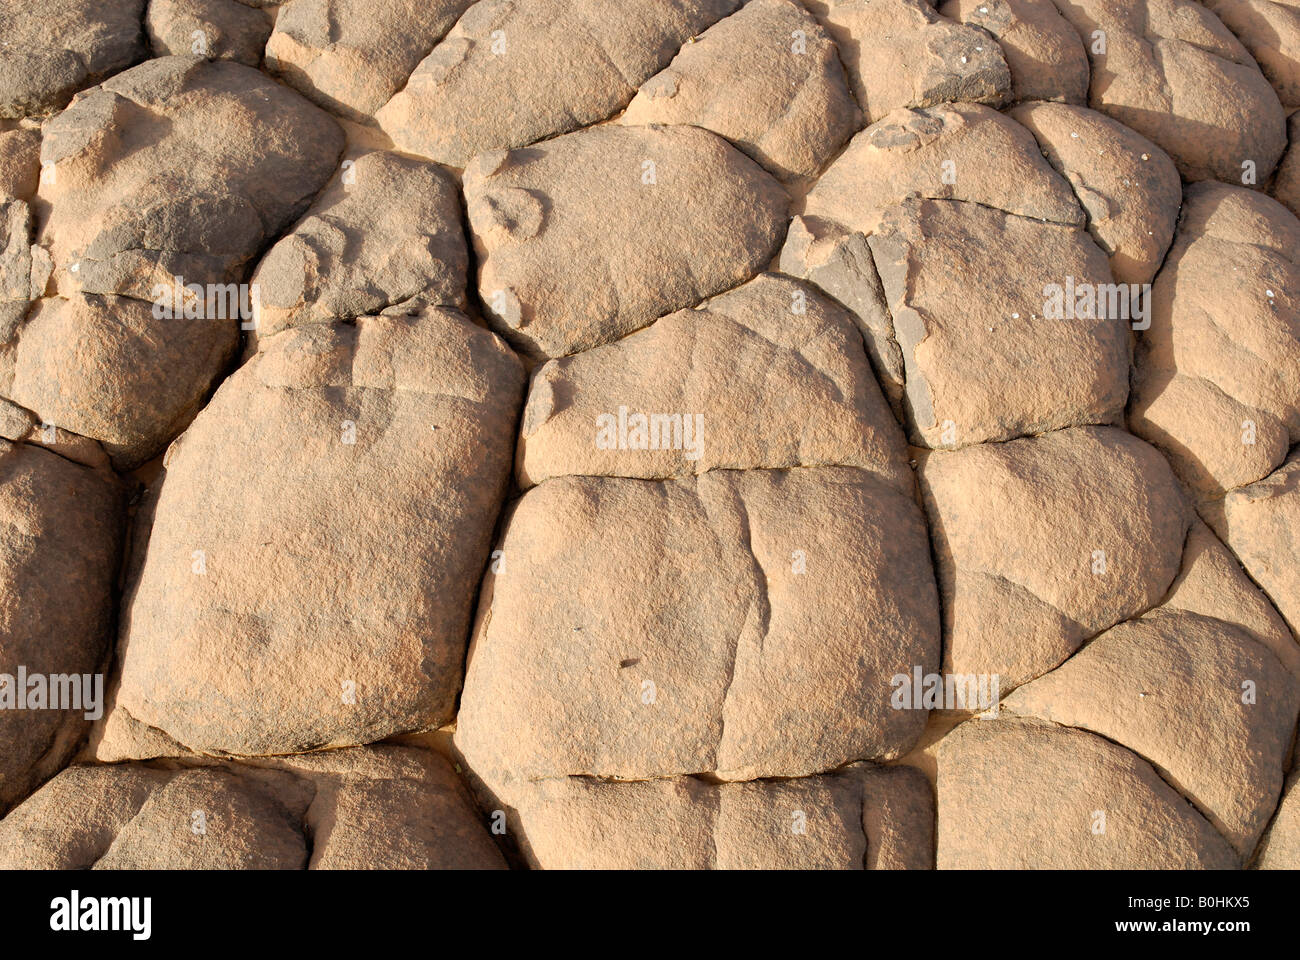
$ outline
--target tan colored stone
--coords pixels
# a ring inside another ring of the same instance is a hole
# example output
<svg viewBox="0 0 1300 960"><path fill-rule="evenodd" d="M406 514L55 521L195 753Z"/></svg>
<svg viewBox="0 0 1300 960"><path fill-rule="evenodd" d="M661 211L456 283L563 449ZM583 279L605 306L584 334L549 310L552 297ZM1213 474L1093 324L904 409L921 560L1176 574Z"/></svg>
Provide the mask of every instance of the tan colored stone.
<svg viewBox="0 0 1300 960"><path fill-rule="evenodd" d="M1235 869L1240 858L1212 826L1144 761L1127 750L1088 732L1029 721L976 719L962 724L939 744L937 790L937 867L941 869Z"/></svg>
<svg viewBox="0 0 1300 960"><path fill-rule="evenodd" d="M1300 790L1295 786L1300 780L1300 773L1294 773L1289 779L1280 804L1268 831L1260 845L1253 867L1257 869L1276 870L1300 870Z"/></svg>
<svg viewBox="0 0 1300 960"><path fill-rule="evenodd" d="M445 36L473 0L290 0L280 8L266 50L266 69L314 102L352 121L366 121L400 90L425 55Z"/></svg>
<svg viewBox="0 0 1300 960"><path fill-rule="evenodd" d="M1263 478L1283 462L1290 445L1300 440L1300 323L1294 307L1300 276L1295 257L1300 245L1300 222L1279 204L1258 192L1211 183L1189 185L1179 231L1152 290L1151 327L1141 333L1136 353L1129 427L1164 451L1180 478L1201 498L1217 497L1224 491Z"/></svg>
<svg viewBox="0 0 1300 960"><path fill-rule="evenodd" d="M668 64L678 49L701 31L736 9L739 0L643 0L634 4L612 4L598 0L483 0L472 5L447 35L418 65L403 88L375 116L398 148L461 168L478 153L519 147L604 120L628 104L639 86Z"/></svg>
<svg viewBox="0 0 1300 960"><path fill-rule="evenodd" d="M1128 389L1129 323L1098 308L1091 317L1046 318L1049 285L1089 285L1095 290L1112 282L1105 255L1082 229L1018 217L972 203L927 200L906 202L890 212L880 230L867 239L889 304L894 338L903 356L908 431L913 442L929 447L953 446L1007 439L1073 425L1109 423L1119 420Z"/></svg>
<svg viewBox="0 0 1300 960"><path fill-rule="evenodd" d="M453 717L474 593L508 475L511 439L522 385L519 364L499 340L448 309L409 318L363 318L352 325L311 324L265 340L258 355L229 378L190 428L170 449L152 513L152 528L123 607L119 709L199 753L278 754L369 742L400 732L437 727Z"/></svg>
<svg viewBox="0 0 1300 960"><path fill-rule="evenodd" d="M880 394L853 322L846 312L797 282L774 274L764 274L696 309L676 312L620 341L545 364L536 371L525 408L517 456L518 483L524 488L561 475L619 476L649 479L704 473L710 470L845 465L872 470L883 481L909 496L915 484L906 461L902 433ZM620 409L631 426L626 450L616 434ZM636 416L646 417L646 449L637 449Z"/></svg>
<svg viewBox="0 0 1300 960"><path fill-rule="evenodd" d="M1182 186L1178 171L1166 153L1149 140L1103 114L1083 107L1054 103L1026 103L1012 109L1009 114L1031 131L1053 167L1068 179L1087 214L1089 232L1108 255L1115 280L1131 284L1149 283L1159 268L1173 238L1182 199Z"/></svg>
<svg viewBox="0 0 1300 960"><path fill-rule="evenodd" d="M779 178L812 177L860 125L860 112L849 94L836 48L819 24L797 3L787 0L753 0L705 31L695 42L685 44L667 68L644 83L619 122L636 125L655 123L695 125L720 134Z"/></svg>
<svg viewBox="0 0 1300 960"><path fill-rule="evenodd" d="M1300 646L1265 594L1245 573L1240 562L1202 521L1194 518L1185 546L1181 570L1161 605L1160 610L1186 612L1219 619L1243 628L1268 649L1292 673L1300 677Z"/></svg>
<svg viewBox="0 0 1300 960"><path fill-rule="evenodd" d="M406 313L427 306L464 307L468 257L456 188L436 165L379 151L348 151L334 178L299 222L266 253L250 279L257 286L260 307L256 331L249 336L250 345L289 326L388 312Z"/></svg>
<svg viewBox="0 0 1300 960"><path fill-rule="evenodd" d="M1275 180L1270 192L1273 197L1283 204L1294 214L1300 217L1300 150L1295 149L1300 140L1300 111L1291 113L1288 123L1288 133L1289 147L1278 168Z"/></svg>
<svg viewBox="0 0 1300 960"><path fill-rule="evenodd" d="M1205 7L1191 0L1148 0L1140 5L1127 0L1055 0L1058 9L1079 33L1091 58L1090 106L1110 116L1158 144L1170 155L1186 181L1215 179L1242 184L1243 163L1253 164L1257 183L1265 183L1285 148L1285 115L1277 96L1242 43Z"/></svg>
<svg viewBox="0 0 1300 960"><path fill-rule="evenodd" d="M465 171L464 188L474 245L479 258L478 290L491 324L517 349L533 358L562 356L615 340L675 310L695 304L753 277L771 259L780 241L788 198L775 180L716 135L693 127L629 127L610 125L566 135L528 149L484 155Z"/></svg>
<svg viewBox="0 0 1300 960"><path fill-rule="evenodd" d="M384 746L332 752L320 758L271 759L263 763L78 765L67 769L0 823L0 865L8 869L458 869L501 868L503 861L446 761L428 751Z"/></svg>
<svg viewBox="0 0 1300 960"><path fill-rule="evenodd" d="M878 120L896 108L929 106L948 101L973 101L1001 105L1011 92L1011 74L997 42L981 30L939 16L925 0L818 0L807 4L821 21L838 47L848 75L852 92L870 121Z"/></svg>
<svg viewBox="0 0 1300 960"><path fill-rule="evenodd" d="M857 765L834 775L788 780L716 785L689 778L621 783L572 778L520 785L514 813L521 845L532 867L556 869L926 869L932 865L933 798L925 779L908 768Z"/></svg>
<svg viewBox="0 0 1300 960"><path fill-rule="evenodd" d="M1289 110L1300 107L1300 5L1293 0L1205 0L1205 4L1230 29L1249 51L1278 94L1283 106Z"/></svg>
<svg viewBox="0 0 1300 960"><path fill-rule="evenodd" d="M81 695L95 696L93 675L100 674L100 692L113 615L113 591L119 560L123 499L114 480L37 447L0 440L0 674L4 674L0 692L0 737L6 746L0 753L0 815L64 765L87 730L95 708ZM59 697L65 690L82 709L53 709L52 677L74 676L75 694L59 680ZM45 708L36 708L37 687L19 688L19 667L28 677L41 676ZM82 682L84 674L92 677L89 687Z"/></svg>
<svg viewBox="0 0 1300 960"><path fill-rule="evenodd" d="M263 51L273 28L269 15L234 0L150 0L144 21L154 56L181 55L198 55L214 59L231 60L256 68L261 65Z"/></svg>
<svg viewBox="0 0 1300 960"><path fill-rule="evenodd" d="M1002 693L1057 666L1090 637L1158 604L1178 572L1191 513L1167 464L1153 448L1118 429L1084 427L1008 442L923 454L918 474L928 515L944 616L944 671L960 674L998 674Z"/></svg>
<svg viewBox="0 0 1300 960"><path fill-rule="evenodd" d="M23 0L0 7L0 35L6 39L0 58L0 118L50 114L62 108L78 90L98 82L143 58L147 51L141 26L145 0Z"/></svg>
<svg viewBox="0 0 1300 960"><path fill-rule="evenodd" d="M1038 100L1086 104L1090 77L1089 61L1080 39L1070 24L1059 13L1051 0L946 0L937 7L942 16L986 30L995 38L1007 62L1011 76L1011 99L1017 101Z"/></svg>
<svg viewBox="0 0 1300 960"><path fill-rule="evenodd" d="M1300 682L1261 644L1228 623L1191 614L1155 612L1139 620L1122 623L1098 637L1056 670L1016 690L1003 704L1007 711L1093 732L1130 749L1151 763L1167 782L1188 797L1244 859L1251 854L1276 804L1300 704Z"/></svg>
<svg viewBox="0 0 1300 960"><path fill-rule="evenodd" d="M40 170L40 135L38 130L20 127L0 132L0 198L30 200L37 190Z"/></svg>
<svg viewBox="0 0 1300 960"><path fill-rule="evenodd" d="M185 283L239 283L254 254L299 216L336 167L345 137L329 116L294 93L243 64L190 57L165 57L148 61L81 95L73 105L44 124L41 160L53 173L40 187L40 198L53 205L38 238L54 261L54 285L63 297L79 292L129 295L150 303L180 275Z"/></svg>
<svg viewBox="0 0 1300 960"><path fill-rule="evenodd" d="M863 471L832 467L783 471L714 471L697 478L660 482L615 478L556 478L529 490L512 511L501 544L501 561L485 580L455 741L477 774L495 790L512 781L581 774L631 779L711 772L729 780L819 773L856 759L887 760L905 753L924 726L925 711L892 709L890 678L938 664L938 614L921 518L913 502Z"/></svg>
<svg viewBox="0 0 1300 960"><path fill-rule="evenodd" d="M1300 541L1296 538L1300 527L1300 450L1296 450L1282 467L1261 481L1231 491L1207 518L1226 545L1236 554L1252 579L1266 591L1294 633L1300 636Z"/></svg>

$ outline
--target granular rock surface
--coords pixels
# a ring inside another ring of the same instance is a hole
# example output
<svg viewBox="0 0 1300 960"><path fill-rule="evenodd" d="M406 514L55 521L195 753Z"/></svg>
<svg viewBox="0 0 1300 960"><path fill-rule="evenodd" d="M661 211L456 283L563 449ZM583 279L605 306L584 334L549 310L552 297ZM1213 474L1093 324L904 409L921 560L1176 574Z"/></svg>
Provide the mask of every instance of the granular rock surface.
<svg viewBox="0 0 1300 960"><path fill-rule="evenodd" d="M1300 6L1286 0L72 0L0 4L0 788L0 869L1300 869L1300 89Z"/></svg>

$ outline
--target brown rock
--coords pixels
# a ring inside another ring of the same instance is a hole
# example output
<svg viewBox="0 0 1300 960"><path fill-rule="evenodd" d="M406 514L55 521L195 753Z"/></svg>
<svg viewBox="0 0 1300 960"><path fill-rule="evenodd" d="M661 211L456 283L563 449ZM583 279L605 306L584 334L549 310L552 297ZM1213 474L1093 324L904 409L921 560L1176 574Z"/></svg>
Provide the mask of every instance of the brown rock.
<svg viewBox="0 0 1300 960"><path fill-rule="evenodd" d="M1295 634L1300 635L1300 542L1296 539L1300 526L1300 451L1294 452L1283 466L1263 480L1231 491L1207 518L1225 543L1239 558L1252 579L1266 591Z"/></svg>
<svg viewBox="0 0 1300 960"><path fill-rule="evenodd" d="M1300 9L1293 0L1205 0L1205 4L1230 29L1249 51L1265 76L1274 87L1284 107L1289 110L1300 107Z"/></svg>
<svg viewBox="0 0 1300 960"><path fill-rule="evenodd" d="M1257 869L1280 870L1291 870L1300 869L1300 789L1295 788L1300 779L1300 773L1294 773L1289 779L1280 804L1268 831L1260 845L1253 867Z"/></svg>
<svg viewBox="0 0 1300 960"><path fill-rule="evenodd" d="M375 116L399 149L461 168L481 152L515 148L606 119L628 104L641 84L667 65L681 45L738 7L738 0L643 0L635 4L611 4L596 0L485 0L474 4L412 73L406 85Z"/></svg>
<svg viewBox="0 0 1300 960"><path fill-rule="evenodd" d="M1079 428L1003 443L923 454L918 474L925 499L943 607L945 670L957 674L997 674L1002 692L1056 667L1090 637L1159 603L1177 574L1190 515L1168 466L1154 449L1122 431L1109 428Z"/></svg>
<svg viewBox="0 0 1300 960"><path fill-rule="evenodd" d="M1246 49L1208 9L1190 0L1156 0L1138 5L1127 0L1055 0L1058 8L1077 30L1089 52L1092 71L1090 105L1159 144L1171 157L1187 181L1215 179L1242 184L1247 162L1253 165L1256 183L1265 183L1285 148L1285 115L1277 96Z"/></svg>
<svg viewBox="0 0 1300 960"><path fill-rule="evenodd" d="M1011 76L1011 100L1062 101L1079 104L1086 103L1090 77L1089 61L1080 39L1067 20L1063 19L1051 0L947 0L939 6L939 12L950 19L984 29L996 39L1006 60Z"/></svg>
<svg viewBox="0 0 1300 960"><path fill-rule="evenodd" d="M753 0L705 31L696 41L685 45L667 68L644 83L619 121L626 124L674 123L695 125L720 134L779 178L812 177L860 125L860 111L849 94L835 45L812 17L792 0Z"/></svg>
<svg viewBox="0 0 1300 960"><path fill-rule="evenodd" d="M0 132L0 198L30 200L37 190L40 170L40 135L38 130L20 127Z"/></svg>
<svg viewBox="0 0 1300 960"><path fill-rule="evenodd" d="M1228 623L1191 614L1158 612L1108 630L1056 670L1018 689L1005 702L1005 710L1096 733L1145 757L1170 784L1188 797L1244 858L1250 856L1276 804L1300 704L1300 683L1264 646Z"/></svg>
<svg viewBox="0 0 1300 960"><path fill-rule="evenodd" d="M940 742L937 788L937 867L943 869L1234 869L1240 859L1214 828L1143 760L1123 748L1087 732L1034 722L978 719L964 723Z"/></svg>
<svg viewBox="0 0 1300 960"><path fill-rule="evenodd" d="M94 675L100 673L99 690L103 692L103 668L113 616L113 589L118 565L122 503L119 490L111 479L33 446L0 440L0 675L0 735L6 747L0 754L0 815L65 764L103 702L89 703L96 696ZM20 667L30 682L24 685L19 678Z"/></svg>
<svg viewBox="0 0 1300 960"><path fill-rule="evenodd" d="M1288 120L1289 142L1290 146L1279 165L1274 183L1270 192L1273 197L1286 206L1294 214L1300 217L1300 150L1296 150L1296 144L1300 142L1300 112L1294 112Z"/></svg>
<svg viewBox="0 0 1300 960"><path fill-rule="evenodd" d="M713 784L690 778L617 783L575 777L520 785L514 826L529 863L536 868L568 869L926 869L932 865L933 798L926 780L910 768L857 765L838 774L783 781Z"/></svg>
<svg viewBox="0 0 1300 960"><path fill-rule="evenodd" d="M275 244L257 266L250 281L257 286L260 310L250 345L287 327L307 322L325 322L390 311L403 313L426 306L464 307L468 258L456 188L436 165L383 152L348 151L338 173L295 227Z"/></svg>
<svg viewBox="0 0 1300 960"><path fill-rule="evenodd" d="M73 294L70 299L48 298L36 303L10 349L13 364L11 377L0 376L0 391L50 424L99 441L120 469L132 469L157 455L192 420L230 360L238 342L239 320L158 316L153 304L126 297Z"/></svg>
<svg viewBox="0 0 1300 960"><path fill-rule="evenodd" d="M62 108L76 91L97 82L143 58L147 53L141 26L145 0L23 0L0 8L0 35L6 39L0 58L0 118L50 114Z"/></svg>
<svg viewBox="0 0 1300 960"><path fill-rule="evenodd" d="M525 150L484 155L465 171L464 188L475 249L479 256L479 292L493 326L519 350L534 358L561 356L615 340L672 311L695 304L753 277L775 253L783 227L787 196L775 180L716 135L691 127L627 127L612 125L580 131Z"/></svg>
<svg viewBox="0 0 1300 960"><path fill-rule="evenodd" d="M271 759L259 764L226 763L200 766L172 763L76 766L67 769L0 823L0 865L8 869L452 869L499 868L504 863L445 760L424 750L382 746L331 752L319 758Z"/></svg>
<svg viewBox="0 0 1300 960"><path fill-rule="evenodd" d="M1300 440L1300 324L1294 306L1300 271L1294 258L1300 246L1300 221L1269 197L1243 188L1206 183L1189 185L1179 232L1152 289L1151 328L1142 332L1136 354L1129 428L1161 448L1182 480L1201 498L1212 498L1229 489L1264 478L1283 461L1290 445Z"/></svg>
<svg viewBox="0 0 1300 960"><path fill-rule="evenodd" d="M116 707L197 753L278 754L373 741L395 733L438 726L453 717L473 597L509 469L509 453L522 378L518 362L497 339L450 310L433 310L414 318L363 318L354 325L311 324L263 341L259 354L227 380L188 431L168 452L144 558L123 608L121 678Z"/></svg>
<svg viewBox="0 0 1300 960"><path fill-rule="evenodd" d="M525 409L517 456L518 482L524 489L554 476L575 475L662 478L712 470L834 465L863 467L908 496L915 484L905 459L903 436L879 392L853 322L846 312L797 282L772 274L764 274L696 309L676 312L620 341L545 364L535 373ZM646 449L637 449L637 416L646 416ZM629 427L626 445L617 435L620 408Z"/></svg>
<svg viewBox="0 0 1300 960"><path fill-rule="evenodd" d="M1088 216L1088 231L1110 257L1111 271L1118 282L1134 284L1149 283L1157 271L1173 237L1182 198L1182 186L1178 171L1166 153L1152 142L1105 115L1083 107L1052 103L1025 103L1009 111L1013 117L1031 131L1053 167L1068 179Z"/></svg>
<svg viewBox="0 0 1300 960"><path fill-rule="evenodd" d="M821 468L789 471L716 471L674 482L563 477L540 484L520 499L505 528L500 565L485 582L458 723L457 744L480 777L495 788L514 780L582 774L633 779L713 772L727 780L818 773L856 759L889 759L905 752L924 725L924 711L891 708L891 677L938 663L937 612L921 519L914 503L859 469Z"/></svg>
<svg viewBox="0 0 1300 960"><path fill-rule="evenodd" d="M1105 255L1082 229L1014 216L971 203L911 200L893 209L879 231L868 238L892 316L893 333L903 357L909 435L915 443L933 448L1007 439L1067 426L1113 422L1119 418L1128 391L1128 323L1100 304L1111 281ZM1098 303L1087 316L1048 317L1054 287L1061 307L1070 284L1096 291Z"/></svg>
<svg viewBox="0 0 1300 960"><path fill-rule="evenodd" d="M266 68L316 103L350 120L366 121L403 87L413 70L471 4L473 0L291 0L280 8L266 51Z"/></svg>
<svg viewBox="0 0 1300 960"><path fill-rule="evenodd" d="M1186 541L1181 570L1160 607L1164 611L1182 611L1219 619L1240 627L1262 644L1293 674L1300 677L1300 646L1263 591L1247 576L1238 560L1202 521L1194 519Z"/></svg>
<svg viewBox="0 0 1300 960"><path fill-rule="evenodd" d="M155 56L180 55L194 55L223 60L232 60L256 68L261 64L263 50L271 33L272 25L270 17L235 0L151 0L144 23Z"/></svg>
<svg viewBox="0 0 1300 960"><path fill-rule="evenodd" d="M819 0L808 4L838 46L848 74L852 92L870 121L878 120L896 108L929 106L948 101L974 101L999 105L1007 99L1011 86L1011 74L996 41L983 31L940 17L925 0Z"/></svg>

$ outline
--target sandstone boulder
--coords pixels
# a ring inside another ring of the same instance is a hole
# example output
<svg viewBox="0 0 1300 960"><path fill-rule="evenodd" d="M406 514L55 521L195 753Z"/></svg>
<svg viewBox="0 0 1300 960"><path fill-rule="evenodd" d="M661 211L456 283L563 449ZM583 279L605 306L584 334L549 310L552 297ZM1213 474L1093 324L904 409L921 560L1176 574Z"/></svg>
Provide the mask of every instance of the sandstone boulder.
<svg viewBox="0 0 1300 960"><path fill-rule="evenodd" d="M684 45L668 67L643 84L619 122L636 125L655 123L695 125L720 134L779 178L812 177L860 125L860 113L847 89L836 47L815 20L793 0L753 0L703 33L695 42Z"/></svg>
<svg viewBox="0 0 1300 960"><path fill-rule="evenodd" d="M121 536L122 498L114 480L37 447L0 440L0 676L0 736L6 747L0 754L0 815L64 765L87 730L96 708L87 701L96 697L94 676L99 674L99 691L103 693L103 671L109 644Z"/></svg>
<svg viewBox="0 0 1300 960"><path fill-rule="evenodd" d="M280 9L269 42L265 44L267 69L316 103L352 121L366 121L401 89L422 58L445 36L473 0L291 0Z"/></svg>
<svg viewBox="0 0 1300 960"><path fill-rule="evenodd" d="M1244 46L1208 9L1192 0L1150 0L1139 5L1126 0L1055 0L1059 10L1080 34L1091 59L1090 105L1143 135L1168 152L1186 181L1217 179L1238 185L1249 168L1259 184L1267 181L1285 146L1285 115L1278 97Z"/></svg>
<svg viewBox="0 0 1300 960"><path fill-rule="evenodd" d="M618 476L654 479L713 470L844 465L868 469L906 495L915 484L904 455L903 435L880 394L852 318L841 308L795 281L773 274L764 274L696 309L678 311L617 342L544 364L535 372L525 409L517 457L518 483L525 488L561 475ZM639 437L637 416L647 418L644 438Z"/></svg>
<svg viewBox="0 0 1300 960"><path fill-rule="evenodd" d="M1276 805L1300 702L1300 684L1262 644L1225 622L1184 613L1159 613L1118 625L1097 638L1056 670L1019 688L1004 702L1007 711L1091 731L1130 749L1151 763L1166 781L1188 797L1244 859L1251 854Z"/></svg>
<svg viewBox="0 0 1300 960"><path fill-rule="evenodd" d="M9 199L30 200L37 190L40 170L40 130L26 127L15 127L0 132L0 198Z"/></svg>
<svg viewBox="0 0 1300 960"><path fill-rule="evenodd" d="M195 55L222 60L232 60L255 68L261 64L263 51L273 28L270 17L235 0L151 0L144 23L155 56L180 55Z"/></svg>
<svg viewBox="0 0 1300 960"><path fill-rule="evenodd" d="M938 749L937 798L937 867L948 869L1235 869L1241 860L1214 828L1139 756L1092 733L1034 722L1003 719L966 721L940 742Z"/></svg>
<svg viewBox="0 0 1300 960"><path fill-rule="evenodd" d="M192 420L233 355L239 338L239 320L158 316L152 304L128 297L75 293L68 298L54 297L37 301L9 346L0 349L0 393L38 415L41 421L99 441L120 469L132 469L157 455Z"/></svg>
<svg viewBox="0 0 1300 960"><path fill-rule="evenodd" d="M398 148L461 168L478 153L519 147L601 121L627 105L640 85L668 64L680 47L706 28L736 9L739 0L643 0L635 4L611 4L596 0L486 0L473 4L447 35L418 65L403 88L375 116Z"/></svg>
<svg viewBox="0 0 1300 960"><path fill-rule="evenodd" d="M440 726L453 717L473 599L509 470L511 440L522 384L519 363L499 341L452 310L437 309L415 317L359 319L355 324L311 324L263 341L259 354L229 378L167 456L157 497L140 522L153 522L123 609L117 709L200 754L279 754L369 742L397 733Z"/></svg>
<svg viewBox="0 0 1300 960"><path fill-rule="evenodd" d="M926 0L817 0L808 4L837 45L848 74L852 92L870 121L878 120L896 108L929 106L948 101L973 101L1001 105L1011 92L1011 74L997 42L986 32L939 16Z"/></svg>
<svg viewBox="0 0 1300 960"><path fill-rule="evenodd" d="M1276 91L1284 107L1289 110L1300 107L1300 6L1293 0L1205 0L1205 4L1236 36L1248 50Z"/></svg>
<svg viewBox="0 0 1300 960"><path fill-rule="evenodd" d="M1296 144L1300 143L1300 112L1293 112L1288 121L1289 142L1290 146L1278 167L1276 177L1271 190L1271 195L1286 206L1294 214L1300 217L1300 150L1296 150Z"/></svg>
<svg viewBox="0 0 1300 960"><path fill-rule="evenodd" d="M266 253L250 279L258 290L259 312L252 344L291 325L351 318L388 311L404 312L426 306L464 307L468 258L456 188L436 165L379 151L348 151L337 174L299 222Z"/></svg>
<svg viewBox="0 0 1300 960"><path fill-rule="evenodd" d="M331 752L318 758L268 760L257 765L232 763L205 765L170 763L72 766L0 822L0 865L7 869L455 869L498 868L504 865L467 795L444 760L428 751L386 746Z"/></svg>
<svg viewBox="0 0 1300 960"><path fill-rule="evenodd" d="M971 203L927 200L906 202L890 211L878 232L867 238L888 304L894 338L901 352L909 433L914 443L929 447L950 447L1016 437L1074 425L1108 423L1119 420L1128 390L1129 324L1101 293L1112 284L1106 256L1083 229L1016 216ZM1062 308L1075 297L1066 290L1093 290L1092 306L1070 317Z"/></svg>
<svg viewBox="0 0 1300 960"><path fill-rule="evenodd" d="M52 207L38 239L54 260L54 283L61 296L78 292L127 295L152 302L158 285L170 288L178 275L188 284L242 282L248 262L265 244L299 216L336 167L344 135L328 115L259 72L241 64L190 57L163 57L135 67L79 97L66 111L44 123L41 159L53 171L39 193Z"/></svg>
<svg viewBox="0 0 1300 960"><path fill-rule="evenodd" d="M856 759L887 760L907 751L925 724L925 710L892 707L892 677L933 671L938 659L938 614L922 521L914 503L865 471L830 467L784 471L712 471L700 477L661 482L616 478L556 478L529 490L513 509L504 531L499 562L486 577L455 738L473 770L494 789L513 781L581 774L637 779L709 772L729 780L819 773Z"/></svg>
<svg viewBox="0 0 1300 960"><path fill-rule="evenodd" d="M492 325L517 349L534 358L562 356L620 338L662 316L733 287L757 274L775 253L783 229L787 196L775 180L716 135L693 127L628 127L611 125L570 134L524 150L486 154L465 171L464 188L474 245L479 257L478 289Z"/></svg>
<svg viewBox="0 0 1300 960"><path fill-rule="evenodd" d="M1032 132L1053 167L1068 179L1088 216L1088 231L1109 256L1113 276L1120 283L1138 284L1151 282L1173 238L1182 199L1182 186L1178 171L1166 153L1149 140L1103 114L1083 107L1053 103L1026 103L1010 110L1011 115Z"/></svg>
<svg viewBox="0 0 1300 960"><path fill-rule="evenodd" d="M1265 590L1294 633L1300 637L1300 539L1296 536L1300 528L1300 449L1291 455L1282 467L1262 480L1229 492L1207 517L1225 543L1241 561L1251 578Z"/></svg>
<svg viewBox="0 0 1300 960"><path fill-rule="evenodd" d="M1257 869L1270 869L1291 870L1300 869L1300 790L1295 786L1300 780L1300 773L1291 775L1276 813L1267 833L1261 843L1253 866Z"/></svg>
<svg viewBox="0 0 1300 960"><path fill-rule="evenodd" d="M940 14L956 21L981 28L995 37L1011 72L1011 100L1044 100L1081 104L1087 101L1090 76L1089 61L1080 39L1070 24L1059 13L1051 0L946 0L938 6Z"/></svg>
<svg viewBox="0 0 1300 960"><path fill-rule="evenodd" d="M919 773L906 767L877 767L855 764L834 775L781 781L711 784L692 778L616 783L577 777L521 785L513 813L514 827L530 866L554 869L927 869L933 864L933 800L929 785Z"/></svg>
<svg viewBox="0 0 1300 960"><path fill-rule="evenodd" d="M6 39L0 58L0 118L49 114L63 107L75 92L126 68L147 55L141 23L146 0L24 0L0 8L0 35Z"/></svg>
<svg viewBox="0 0 1300 960"><path fill-rule="evenodd" d="M1300 246L1300 222L1278 203L1261 194L1238 187L1203 182L1189 186L1178 235L1152 290L1151 327L1141 333L1136 353L1129 427L1163 451L1182 480L1201 498L1213 498L1232 488L1264 478L1283 461L1291 444L1300 441L1300 323L1295 306L1300 274L1295 255Z"/></svg>
<svg viewBox="0 0 1300 960"><path fill-rule="evenodd" d="M1090 637L1159 603L1179 570L1190 512L1166 463L1153 448L1118 429L1084 427L1008 442L923 454L918 474L924 495L943 606L945 671L961 674L997 674L1002 692L1056 667Z"/></svg>

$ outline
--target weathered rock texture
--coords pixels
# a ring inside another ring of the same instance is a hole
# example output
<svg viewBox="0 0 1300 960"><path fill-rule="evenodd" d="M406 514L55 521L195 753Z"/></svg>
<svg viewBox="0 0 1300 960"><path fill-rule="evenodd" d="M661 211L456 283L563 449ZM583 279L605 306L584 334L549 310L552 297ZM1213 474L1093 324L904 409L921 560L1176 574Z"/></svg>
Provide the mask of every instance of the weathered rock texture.
<svg viewBox="0 0 1300 960"><path fill-rule="evenodd" d="M0 20L0 868L402 868L819 869L1300 867L1296 745L1300 675L1300 0L13 0Z"/></svg>

